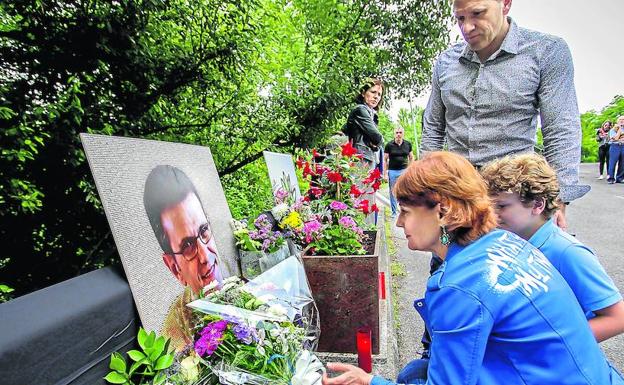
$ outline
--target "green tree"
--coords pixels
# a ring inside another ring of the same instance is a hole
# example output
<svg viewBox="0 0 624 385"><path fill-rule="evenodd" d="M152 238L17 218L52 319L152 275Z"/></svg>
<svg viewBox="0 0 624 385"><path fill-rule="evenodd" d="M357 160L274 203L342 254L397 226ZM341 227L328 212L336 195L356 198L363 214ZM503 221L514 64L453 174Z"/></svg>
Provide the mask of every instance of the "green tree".
<svg viewBox="0 0 624 385"><path fill-rule="evenodd" d="M264 150L292 152L294 148L315 146L343 124L360 80L369 75L381 75L393 95L417 94L428 84L433 58L447 45L450 10L448 4L433 0L388 1L274 0L126 0L115 2L98 2L79 0L39 0L32 2L12 0L0 4L0 141L3 153L0 168L0 237L5 245L0 260L7 259L0 282L15 288L18 295L117 260L115 247L77 135L86 132L191 143L210 147L225 188L230 206L237 217L251 214L271 199L268 184L259 183L264 177L261 156Z"/></svg>

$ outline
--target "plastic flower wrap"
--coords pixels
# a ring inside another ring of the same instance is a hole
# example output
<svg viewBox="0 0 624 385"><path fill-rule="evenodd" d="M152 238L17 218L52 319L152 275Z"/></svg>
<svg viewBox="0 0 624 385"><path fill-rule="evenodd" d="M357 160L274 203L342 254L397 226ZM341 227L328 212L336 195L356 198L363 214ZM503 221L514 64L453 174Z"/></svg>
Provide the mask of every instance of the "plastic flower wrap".
<svg viewBox="0 0 624 385"><path fill-rule="evenodd" d="M222 288L215 292L213 287L207 287L205 296L188 304L193 309L196 317L195 340L180 359L182 371L168 380L170 384L227 384L231 385L254 384L300 385L320 385L324 367L311 351L315 348L320 334L318 314L301 262L295 257L290 257L247 283L235 277L226 279ZM187 378L193 378L195 382L189 382Z"/></svg>

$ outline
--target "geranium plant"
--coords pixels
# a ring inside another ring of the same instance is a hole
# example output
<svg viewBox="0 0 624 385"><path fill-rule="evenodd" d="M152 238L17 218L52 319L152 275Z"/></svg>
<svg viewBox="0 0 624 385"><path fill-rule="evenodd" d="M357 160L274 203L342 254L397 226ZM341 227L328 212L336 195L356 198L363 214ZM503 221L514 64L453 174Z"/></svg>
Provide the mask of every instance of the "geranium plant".
<svg viewBox="0 0 624 385"><path fill-rule="evenodd" d="M296 203L280 223L281 227L292 230L298 242L308 254L325 255L355 255L366 253L361 244L365 236L363 229L367 227L364 223L365 216L378 210L369 197L379 189L381 182L381 176L378 170L369 171L360 166L360 156L349 142L336 148L323 158L314 150L310 153L301 153L296 163L302 174L309 182L310 187L302 201Z"/></svg>

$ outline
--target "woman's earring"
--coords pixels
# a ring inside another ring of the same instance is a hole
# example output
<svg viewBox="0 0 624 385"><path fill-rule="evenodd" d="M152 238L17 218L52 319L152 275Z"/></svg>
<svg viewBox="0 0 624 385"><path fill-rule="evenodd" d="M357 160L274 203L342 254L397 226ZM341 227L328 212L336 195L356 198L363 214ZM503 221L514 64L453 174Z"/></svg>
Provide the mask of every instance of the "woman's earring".
<svg viewBox="0 0 624 385"><path fill-rule="evenodd" d="M451 242L450 234L447 231L445 226L443 224L441 227L441 231L440 240L443 246L448 246Z"/></svg>

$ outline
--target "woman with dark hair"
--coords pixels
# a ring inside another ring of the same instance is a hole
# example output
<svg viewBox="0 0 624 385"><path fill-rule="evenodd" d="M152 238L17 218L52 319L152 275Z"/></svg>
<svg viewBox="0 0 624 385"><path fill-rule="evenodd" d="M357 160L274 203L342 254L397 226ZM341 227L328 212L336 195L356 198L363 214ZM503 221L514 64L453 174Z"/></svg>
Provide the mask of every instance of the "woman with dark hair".
<svg viewBox="0 0 624 385"><path fill-rule="evenodd" d="M498 384L624 384L624 379L610 366L594 337L570 287L542 253L526 241L510 232L496 229L496 218L485 183L472 165L459 155L447 152L433 152L412 164L396 183L394 193L401 206L397 226L403 228L410 249L432 252L444 261L428 280L424 301L426 325L431 334L432 341L426 376L421 376L422 362L411 362L401 371L398 383L405 384L493 385ZM345 373L333 378L323 377L323 385L359 384L364 385L390 385L395 383L367 373L352 365L331 363L327 369Z"/></svg>
<svg viewBox="0 0 624 385"><path fill-rule="evenodd" d="M609 158L609 132L613 123L607 120L602 125L596 132L596 139L599 145L598 151L599 163L599 175L598 179L603 179L603 171L606 164L608 168Z"/></svg>
<svg viewBox="0 0 624 385"><path fill-rule="evenodd" d="M383 93L383 84L381 80L372 78L367 78L360 87L356 99L357 105L351 112L343 129L343 131L348 137L352 144L363 157L362 161L367 165L370 170L374 169L379 162L378 155L379 149L383 143L383 138L377 127L378 123L378 119L377 112L382 105Z"/></svg>

